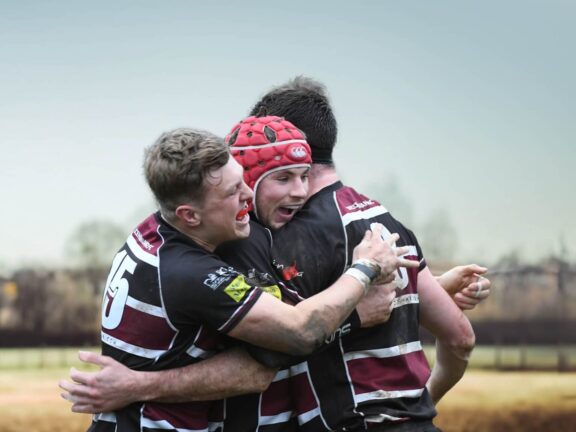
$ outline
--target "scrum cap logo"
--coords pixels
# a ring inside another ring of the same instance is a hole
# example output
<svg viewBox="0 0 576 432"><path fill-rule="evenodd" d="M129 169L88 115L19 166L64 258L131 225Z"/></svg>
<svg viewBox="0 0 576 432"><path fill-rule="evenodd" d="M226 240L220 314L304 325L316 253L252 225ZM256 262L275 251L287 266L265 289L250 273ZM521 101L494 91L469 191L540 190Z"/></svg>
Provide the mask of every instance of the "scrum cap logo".
<svg viewBox="0 0 576 432"><path fill-rule="evenodd" d="M295 144L291 145L288 151L290 158L296 161L302 161L307 158L308 153L305 147L301 144Z"/></svg>

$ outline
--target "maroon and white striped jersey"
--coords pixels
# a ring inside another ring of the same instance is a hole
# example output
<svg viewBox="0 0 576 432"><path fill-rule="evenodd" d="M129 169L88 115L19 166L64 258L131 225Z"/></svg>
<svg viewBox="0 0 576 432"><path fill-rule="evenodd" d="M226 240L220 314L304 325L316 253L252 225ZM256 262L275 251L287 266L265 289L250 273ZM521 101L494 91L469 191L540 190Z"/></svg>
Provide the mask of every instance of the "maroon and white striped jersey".
<svg viewBox="0 0 576 432"><path fill-rule="evenodd" d="M133 369L153 371L183 366L208 358L225 348L227 338L223 335L230 331L249 310L263 292L218 256L207 251L165 222L158 213L147 218L131 234L114 259L103 298L102 313L102 351ZM221 428L224 414L222 401L167 404L150 402L133 404L115 412L96 415L90 430L97 431L117 430L122 431L214 431Z"/></svg>
<svg viewBox="0 0 576 432"><path fill-rule="evenodd" d="M351 264L353 248L360 242L372 222L384 224L384 237L397 232L400 236L397 246L409 246L409 251L405 257L420 261L420 267L416 269L400 269L396 277L397 293L392 314L388 322L371 328L353 330L343 325L337 333L335 343L328 344L326 349L312 355L305 361L291 368L292 391L302 431L345 430L363 429L370 423L431 419L437 414L425 386L430 370L419 340L418 297L417 280L418 274L426 265L414 234L399 222L379 203L338 182L314 194L290 223L274 233L273 254L278 266L297 288L300 295L307 298L334 283Z"/></svg>

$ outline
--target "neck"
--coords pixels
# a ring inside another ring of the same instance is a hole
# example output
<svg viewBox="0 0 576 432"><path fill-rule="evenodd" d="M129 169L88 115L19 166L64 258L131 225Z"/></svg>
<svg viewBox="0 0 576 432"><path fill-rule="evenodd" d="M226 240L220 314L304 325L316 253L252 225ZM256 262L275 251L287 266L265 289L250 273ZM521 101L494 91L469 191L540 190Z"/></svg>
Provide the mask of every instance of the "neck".
<svg viewBox="0 0 576 432"><path fill-rule="evenodd" d="M311 196L318 192L322 189L333 184L339 180L338 175L334 166L321 164L313 164L310 171L309 182L309 196Z"/></svg>
<svg viewBox="0 0 576 432"><path fill-rule="evenodd" d="M167 218L161 213L162 219L170 226L191 239L200 246L210 252L214 252L216 246L210 243L199 236L197 232L190 228L188 225L177 218L175 221L171 221Z"/></svg>

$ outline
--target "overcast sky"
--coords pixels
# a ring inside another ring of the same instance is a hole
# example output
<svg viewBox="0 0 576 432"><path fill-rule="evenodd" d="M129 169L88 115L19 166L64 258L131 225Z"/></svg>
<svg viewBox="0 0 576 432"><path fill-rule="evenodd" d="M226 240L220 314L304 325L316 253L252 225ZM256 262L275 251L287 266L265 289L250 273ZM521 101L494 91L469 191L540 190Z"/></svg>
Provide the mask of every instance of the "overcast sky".
<svg viewBox="0 0 576 432"><path fill-rule="evenodd" d="M367 192L392 189L410 202L410 222L416 230L434 214L445 212L456 230L458 257L489 262L513 249L531 260L558 250L562 237L572 257L576 259L576 170L575 3L567 0L527 1L300 1L285 2L159 1L88 2L20 0L0 5L0 128L1 270L26 263L63 264L64 246L72 231L82 222L98 219L113 221L129 229L153 202L142 176L142 152L162 131L181 126L200 127L224 136L267 89L301 73L326 83L341 127L336 156L339 173L349 183ZM395 196L381 199L394 215Z"/></svg>

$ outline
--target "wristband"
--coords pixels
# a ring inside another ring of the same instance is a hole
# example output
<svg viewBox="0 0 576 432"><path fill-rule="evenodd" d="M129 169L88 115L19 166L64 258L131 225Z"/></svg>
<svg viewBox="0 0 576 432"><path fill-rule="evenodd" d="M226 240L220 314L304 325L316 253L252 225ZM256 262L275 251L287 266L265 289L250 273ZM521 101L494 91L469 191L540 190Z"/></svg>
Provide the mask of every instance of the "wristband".
<svg viewBox="0 0 576 432"><path fill-rule="evenodd" d="M381 269L379 265L371 261L363 259L359 259L352 263L351 268L355 268L363 272L369 278L371 283L381 274Z"/></svg>
<svg viewBox="0 0 576 432"><path fill-rule="evenodd" d="M360 269L351 267L343 274L350 276L354 278L361 283L363 287L364 293L365 294L367 293L371 283L369 276L361 270Z"/></svg>

